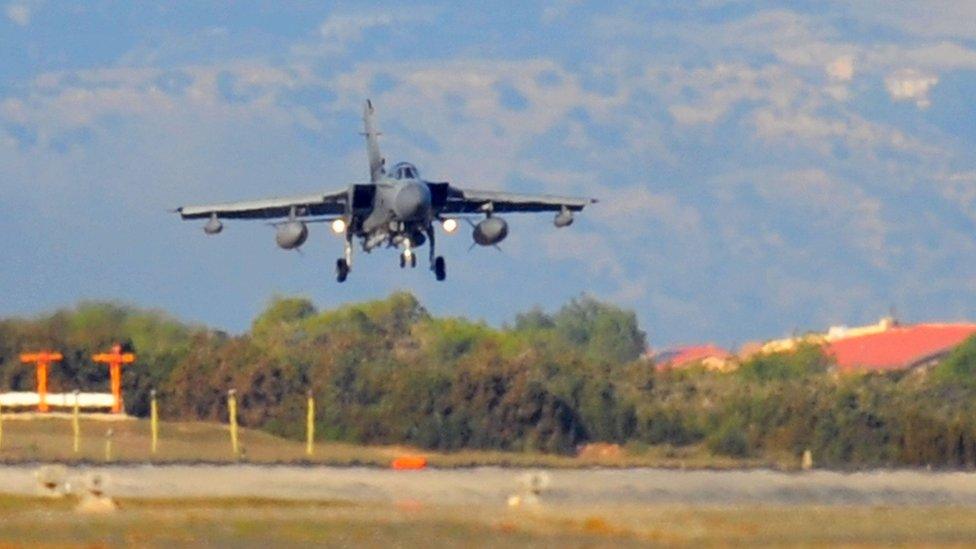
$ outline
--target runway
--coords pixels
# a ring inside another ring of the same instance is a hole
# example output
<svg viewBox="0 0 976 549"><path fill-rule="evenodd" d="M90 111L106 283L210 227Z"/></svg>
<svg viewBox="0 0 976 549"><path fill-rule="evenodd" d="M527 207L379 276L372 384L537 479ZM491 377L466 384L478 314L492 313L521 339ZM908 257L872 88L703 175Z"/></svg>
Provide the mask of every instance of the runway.
<svg viewBox="0 0 976 549"><path fill-rule="evenodd" d="M658 469L622 469L546 470L487 467L466 469L430 469L419 471L399 471L361 467L312 467L239 465L217 466L143 466L75 467L67 469L67 482L79 487L86 476L97 473L107 478L109 494L119 497L156 498L186 498L241 497L287 499L310 501L393 502L405 501L449 505L496 505L523 491L525 476L538 473L547 478L541 499L551 504L584 505L644 505L667 504L706 505L943 505L976 506L976 474L961 472L887 471L844 473L823 471L786 473L764 470L732 471L685 471ZM39 491L34 475L40 466L0 467L0 494L35 494Z"/></svg>

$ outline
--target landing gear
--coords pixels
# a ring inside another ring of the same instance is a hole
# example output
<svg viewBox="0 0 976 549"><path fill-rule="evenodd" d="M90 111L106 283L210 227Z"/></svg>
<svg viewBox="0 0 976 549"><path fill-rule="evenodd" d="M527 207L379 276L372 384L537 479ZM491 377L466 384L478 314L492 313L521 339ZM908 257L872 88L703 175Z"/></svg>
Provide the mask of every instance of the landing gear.
<svg viewBox="0 0 976 549"><path fill-rule="evenodd" d="M399 259L400 267L401 269L405 268L409 263L410 268L415 268L417 263L417 259L415 254L408 250L401 253Z"/></svg>
<svg viewBox="0 0 976 549"><path fill-rule="evenodd" d="M427 229L427 235L429 242L429 257L431 264L431 270L433 270L437 281L442 281L446 279L446 262L442 256L436 256L435 241L435 233L432 224Z"/></svg>
<svg viewBox="0 0 976 549"><path fill-rule="evenodd" d="M336 274L337 282L341 283L345 281L351 269L352 255L352 247L351 236L348 231L344 248L344 256L336 261Z"/></svg>
<svg viewBox="0 0 976 549"><path fill-rule="evenodd" d="M435 275L436 281L442 281L446 279L446 262L442 256L438 256L434 261L433 268Z"/></svg>
<svg viewBox="0 0 976 549"><path fill-rule="evenodd" d="M404 248L400 255L399 261L401 269L405 268L408 263L411 268L416 268L416 255L413 251L413 243L410 238L405 238L403 242ZM422 235L419 243L423 242Z"/></svg>

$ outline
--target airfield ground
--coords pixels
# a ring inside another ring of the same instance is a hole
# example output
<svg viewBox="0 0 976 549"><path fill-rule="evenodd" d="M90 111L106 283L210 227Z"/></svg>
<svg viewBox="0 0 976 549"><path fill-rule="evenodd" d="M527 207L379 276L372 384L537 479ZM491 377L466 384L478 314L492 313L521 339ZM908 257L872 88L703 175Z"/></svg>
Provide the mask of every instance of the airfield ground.
<svg viewBox="0 0 976 549"><path fill-rule="evenodd" d="M106 432L112 430L112 461L118 463L309 463L335 465L363 465L388 466L395 456L422 453L433 467L463 467L483 465L566 468L598 466L617 467L714 468L766 467L786 470L799 468L799 456L778 456L753 459L736 459L710 454L701 445L676 448L665 445L653 447L625 448L619 453L578 457L535 453L484 451L434 452L397 446L368 446L328 441L315 443L313 456L306 455L304 442L280 438L259 430L240 429L240 441L243 455L236 460L231 452L228 427L222 424L203 422L160 422L158 452L150 453L150 422L140 419L85 418L81 420L81 440L79 452L74 453L71 421L68 417L24 415L17 417L7 414L3 421L3 434L0 443L0 463L46 462L79 463L100 463L105 461Z"/></svg>
<svg viewBox="0 0 976 549"><path fill-rule="evenodd" d="M424 471L393 471L387 465L404 448L319 444L313 462L305 462L304 444L248 430L242 433L247 463L231 463L226 428L216 424L168 423L161 430L160 453L149 459L147 423L139 421L85 421L82 452L72 453L70 422L54 419L5 421L0 479L0 546L29 544L133 546L204 545L278 546L282 545L385 546L539 546L580 547L670 545L967 545L976 540L976 474L961 472L889 471L846 473L826 471L788 472L765 469L672 469L623 466L636 457L617 456L600 467L598 460L583 463L577 458L494 453L427 454L434 466ZM94 475L106 480L105 491L120 505L114 512L93 515L76 512L86 480ZM35 473L53 459L69 464L64 473L69 495L55 499L41 496ZM546 482L537 503L527 502L524 479L545 467ZM112 427L115 461L104 464L104 433ZM456 467L495 460L495 467ZM522 498L522 505L509 506L513 494Z"/></svg>
<svg viewBox="0 0 976 549"><path fill-rule="evenodd" d="M0 495L0 545L95 546L297 546L478 547L540 546L549 547L644 547L657 544L673 546L841 545L850 546L902 545L968 545L976 538L976 522L972 508L933 506L892 507L882 506L648 506L580 507L542 506L530 510L480 506L460 508L397 504L352 504L344 502L304 502L249 499L200 499L180 500L120 499L120 509L111 514L89 515L74 512L74 499L53 500Z"/></svg>

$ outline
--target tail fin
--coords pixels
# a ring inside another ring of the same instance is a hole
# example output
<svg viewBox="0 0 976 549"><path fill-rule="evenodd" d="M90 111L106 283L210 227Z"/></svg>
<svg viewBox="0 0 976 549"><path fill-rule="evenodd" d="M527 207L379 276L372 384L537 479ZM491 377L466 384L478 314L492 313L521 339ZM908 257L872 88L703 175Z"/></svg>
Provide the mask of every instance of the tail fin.
<svg viewBox="0 0 976 549"><path fill-rule="evenodd" d="M385 173L385 160L382 156L379 148L378 137L381 134L375 129L373 116L374 110L371 100L367 99L364 110L363 121L364 119L364 133L367 143L367 152L369 164L371 183L377 183Z"/></svg>

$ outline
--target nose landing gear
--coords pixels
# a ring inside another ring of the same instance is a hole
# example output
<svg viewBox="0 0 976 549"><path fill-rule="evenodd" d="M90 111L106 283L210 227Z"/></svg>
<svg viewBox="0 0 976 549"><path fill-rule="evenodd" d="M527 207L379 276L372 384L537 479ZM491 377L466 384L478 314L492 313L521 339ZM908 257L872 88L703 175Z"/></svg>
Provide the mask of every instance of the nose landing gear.
<svg viewBox="0 0 976 549"><path fill-rule="evenodd" d="M416 255L413 251L410 239L406 239L404 249L401 253L399 259L401 269L405 268L408 263L411 268L415 268L417 260Z"/></svg>
<svg viewBox="0 0 976 549"><path fill-rule="evenodd" d="M399 257L399 263L401 269L405 268L408 264L412 268L416 267L417 260L416 259L416 254L408 252L402 252Z"/></svg>

